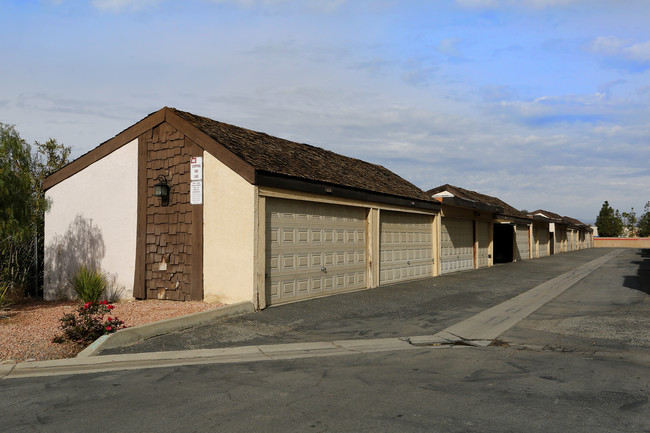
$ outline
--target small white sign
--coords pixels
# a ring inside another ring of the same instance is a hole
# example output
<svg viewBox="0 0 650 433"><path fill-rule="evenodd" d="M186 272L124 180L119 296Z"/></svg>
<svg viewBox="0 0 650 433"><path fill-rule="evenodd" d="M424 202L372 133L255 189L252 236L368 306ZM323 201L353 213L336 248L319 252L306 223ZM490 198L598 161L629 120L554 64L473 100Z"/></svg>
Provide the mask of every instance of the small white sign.
<svg viewBox="0 0 650 433"><path fill-rule="evenodd" d="M203 190L202 185L202 180L196 181L191 181L190 186L190 202L192 205L197 204L202 204L202 194Z"/></svg>
<svg viewBox="0 0 650 433"><path fill-rule="evenodd" d="M202 180L202 157L191 157L190 166L190 179L191 181Z"/></svg>

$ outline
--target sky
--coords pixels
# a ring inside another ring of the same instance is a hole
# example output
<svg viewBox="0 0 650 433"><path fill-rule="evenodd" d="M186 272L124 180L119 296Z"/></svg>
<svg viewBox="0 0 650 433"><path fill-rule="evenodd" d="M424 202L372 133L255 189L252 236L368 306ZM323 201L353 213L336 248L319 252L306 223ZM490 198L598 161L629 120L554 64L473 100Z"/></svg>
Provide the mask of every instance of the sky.
<svg viewBox="0 0 650 433"><path fill-rule="evenodd" d="M650 1L637 0L187 0L0 0L0 42L4 59L0 68L0 122L13 125L28 143L54 138L72 148L72 157L79 156L165 105L291 140L307 143L384 166L425 190L447 183L498 197L519 209L544 209L592 223L605 200L622 212L633 208L639 216L650 194Z"/></svg>

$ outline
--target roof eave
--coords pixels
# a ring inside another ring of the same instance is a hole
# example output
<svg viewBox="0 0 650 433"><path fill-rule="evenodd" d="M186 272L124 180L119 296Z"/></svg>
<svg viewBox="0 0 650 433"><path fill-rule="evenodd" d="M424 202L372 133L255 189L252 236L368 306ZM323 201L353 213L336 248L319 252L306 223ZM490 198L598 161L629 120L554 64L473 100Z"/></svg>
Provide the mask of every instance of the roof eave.
<svg viewBox="0 0 650 433"><path fill-rule="evenodd" d="M532 221L549 223L555 223L559 221L559 220L536 214L532 215L528 215L534 220Z"/></svg>
<svg viewBox="0 0 650 433"><path fill-rule="evenodd" d="M442 204L445 205L454 206L494 213L501 212L502 210L501 208L496 206L454 196L455 197L440 197Z"/></svg>
<svg viewBox="0 0 650 433"><path fill-rule="evenodd" d="M102 143L64 166L55 172L46 177L43 181L43 190L47 190L52 187L75 174L121 147L138 138L141 134L165 121L166 107L149 115L137 123L124 130L112 138Z"/></svg>
<svg viewBox="0 0 650 433"><path fill-rule="evenodd" d="M431 201L410 197L393 195L359 189L321 182L302 179L260 171L256 171L254 185L278 188L327 196L380 203L431 211L439 211L441 204L437 201Z"/></svg>
<svg viewBox="0 0 650 433"><path fill-rule="evenodd" d="M495 214L495 219L502 222L512 223L529 224L532 222L532 219L528 218L517 217L508 215L501 214L497 214L496 216Z"/></svg>

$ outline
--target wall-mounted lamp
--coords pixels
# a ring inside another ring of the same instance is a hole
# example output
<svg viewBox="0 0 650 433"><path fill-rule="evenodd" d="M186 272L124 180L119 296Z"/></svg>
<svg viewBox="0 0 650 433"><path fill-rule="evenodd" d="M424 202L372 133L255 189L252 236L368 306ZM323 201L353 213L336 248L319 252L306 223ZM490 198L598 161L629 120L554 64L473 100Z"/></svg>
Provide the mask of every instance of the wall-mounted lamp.
<svg viewBox="0 0 650 433"><path fill-rule="evenodd" d="M162 174L157 177L158 183L154 187L154 196L161 198L163 204L166 205L169 201L169 194L170 188L167 182L167 178Z"/></svg>

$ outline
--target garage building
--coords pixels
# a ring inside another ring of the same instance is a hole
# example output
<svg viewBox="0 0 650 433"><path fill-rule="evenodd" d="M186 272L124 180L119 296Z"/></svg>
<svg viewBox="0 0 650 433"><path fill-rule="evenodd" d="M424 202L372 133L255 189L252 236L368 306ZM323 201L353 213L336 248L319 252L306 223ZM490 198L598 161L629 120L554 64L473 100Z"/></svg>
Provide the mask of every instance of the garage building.
<svg viewBox="0 0 650 433"><path fill-rule="evenodd" d="M547 219L549 226L549 244L552 248L551 254L555 254L587 248L593 247L593 229L589 226L574 218L564 216L545 210L539 209L531 213L536 222L540 219Z"/></svg>
<svg viewBox="0 0 650 433"><path fill-rule="evenodd" d="M593 241L593 229L588 225L583 223L575 218L564 216L563 219L571 229L573 234L572 237L572 241L571 245L573 250L578 250L587 248L591 248Z"/></svg>
<svg viewBox="0 0 650 433"><path fill-rule="evenodd" d="M219 301L229 303L251 300L257 308L408 280L438 275L438 233L440 205L420 189L383 167L305 144L301 144L165 107L125 130L48 177L43 185L53 204L45 222L45 299L53 299L71 296L65 282L81 264L103 270L110 278L112 288L126 298Z"/></svg>
<svg viewBox="0 0 650 433"><path fill-rule="evenodd" d="M535 258L545 257L552 254L550 224L552 224L552 220L542 215L532 215L533 222L532 233L531 256Z"/></svg>
<svg viewBox="0 0 650 433"><path fill-rule="evenodd" d="M531 219L526 213L519 211L498 198L451 185L445 184L427 191L428 195L442 202L440 240L441 244L440 261L440 274L491 266L495 263L501 263L530 258L530 235Z"/></svg>
<svg viewBox="0 0 650 433"><path fill-rule="evenodd" d="M465 270L475 269L492 266L493 262L493 230L492 223L495 215L502 209L485 201L485 196L475 192L451 185L445 184L427 191L428 195L442 203L440 235L440 273L445 274Z"/></svg>

